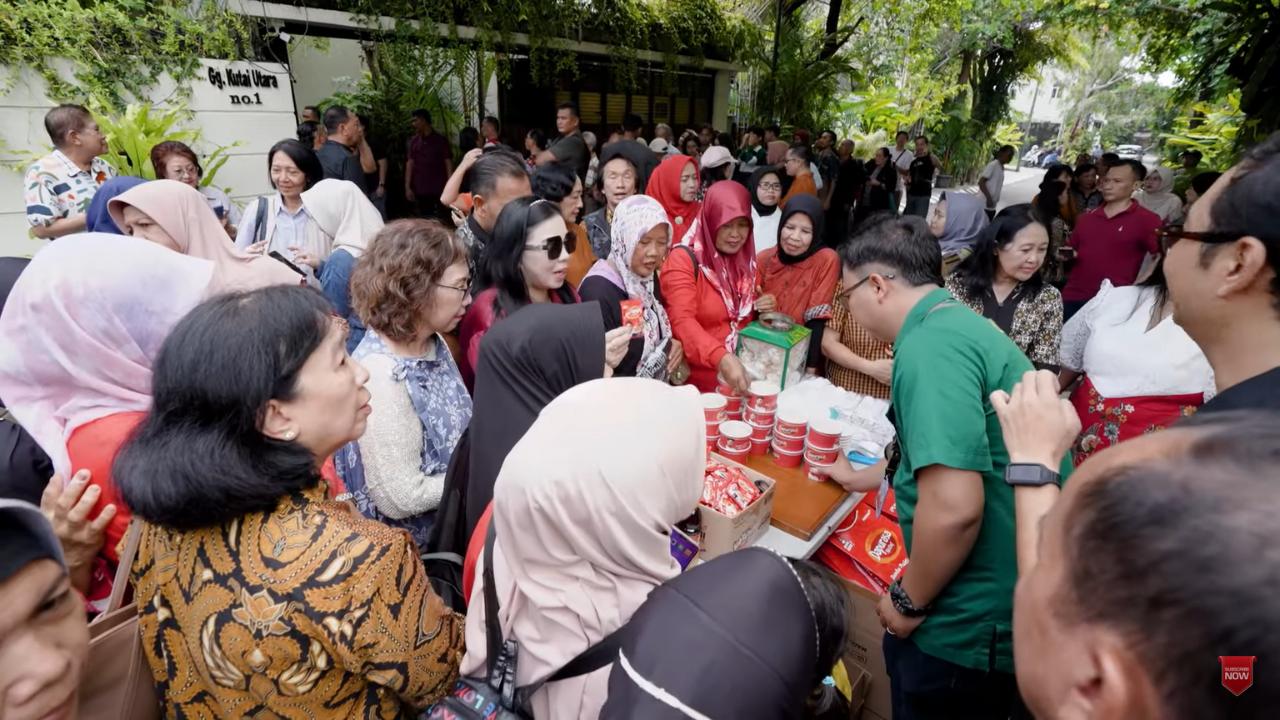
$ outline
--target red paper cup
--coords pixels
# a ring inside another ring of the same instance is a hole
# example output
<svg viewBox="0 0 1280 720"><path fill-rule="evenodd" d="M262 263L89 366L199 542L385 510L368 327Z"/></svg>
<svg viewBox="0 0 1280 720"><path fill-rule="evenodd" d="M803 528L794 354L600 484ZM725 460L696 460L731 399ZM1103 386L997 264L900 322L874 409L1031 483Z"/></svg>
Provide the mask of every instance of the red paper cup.
<svg viewBox="0 0 1280 720"><path fill-rule="evenodd" d="M776 411L778 396L781 388L775 383L764 381L753 381L749 387L749 406L756 409L767 411Z"/></svg>
<svg viewBox="0 0 1280 720"><path fill-rule="evenodd" d="M753 439L751 442L751 446L750 455L765 455L771 442L768 439L762 440L757 440Z"/></svg>
<svg viewBox="0 0 1280 720"><path fill-rule="evenodd" d="M732 410L726 413L726 421L743 421L743 413L741 410L733 411Z"/></svg>
<svg viewBox="0 0 1280 720"><path fill-rule="evenodd" d="M767 441L770 439L772 432L772 426L766 425L758 425L754 423L748 423L751 429L751 439L754 441Z"/></svg>
<svg viewBox="0 0 1280 720"><path fill-rule="evenodd" d="M725 397L715 393L705 393L701 395L704 411L705 419L709 426L713 422L724 422L727 408L727 400Z"/></svg>
<svg viewBox="0 0 1280 720"><path fill-rule="evenodd" d="M718 451L720 455L721 455L728 459L742 464L746 463L749 453L749 449L738 451L730 451L721 447Z"/></svg>
<svg viewBox="0 0 1280 720"><path fill-rule="evenodd" d="M733 441L749 441L752 434L752 430L751 426L744 422L738 421L726 421L720 425L720 434L723 439Z"/></svg>
<svg viewBox="0 0 1280 720"><path fill-rule="evenodd" d="M717 442L717 446L720 451L728 453L746 453L750 451L751 443L750 439L729 439L722 436Z"/></svg>
<svg viewBox="0 0 1280 720"><path fill-rule="evenodd" d="M729 386L722 382L717 385L716 392L721 395L730 398L740 398L741 396Z"/></svg>
<svg viewBox="0 0 1280 720"><path fill-rule="evenodd" d="M810 425L807 435L807 447L825 450L838 448L841 435L841 425L835 421L828 419L820 419L815 421Z"/></svg>
<svg viewBox="0 0 1280 720"><path fill-rule="evenodd" d="M744 417L748 422L758 425L767 425L771 427L775 424L776 413L772 411L757 410L749 405L744 412Z"/></svg>
<svg viewBox="0 0 1280 720"><path fill-rule="evenodd" d="M775 464L780 467L789 468L795 468L800 466L802 458L802 453L789 453L780 451L775 444L773 451L775 458Z"/></svg>
<svg viewBox="0 0 1280 720"><path fill-rule="evenodd" d="M708 437L716 436L717 438L720 434L720 426L724 421L713 421L709 420L705 423L706 433Z"/></svg>
<svg viewBox="0 0 1280 720"><path fill-rule="evenodd" d="M813 465L829 466L835 463L839 453L839 449L823 449L808 447L804 453L805 461Z"/></svg>
<svg viewBox="0 0 1280 720"><path fill-rule="evenodd" d="M776 417L776 422L775 433L782 434L794 437L803 437L807 434L808 427L806 419L803 414L793 411L779 411Z"/></svg>
<svg viewBox="0 0 1280 720"><path fill-rule="evenodd" d="M773 439L773 443L775 450L786 453L799 455L803 453L805 449L805 442L803 438L795 438L775 433Z"/></svg>

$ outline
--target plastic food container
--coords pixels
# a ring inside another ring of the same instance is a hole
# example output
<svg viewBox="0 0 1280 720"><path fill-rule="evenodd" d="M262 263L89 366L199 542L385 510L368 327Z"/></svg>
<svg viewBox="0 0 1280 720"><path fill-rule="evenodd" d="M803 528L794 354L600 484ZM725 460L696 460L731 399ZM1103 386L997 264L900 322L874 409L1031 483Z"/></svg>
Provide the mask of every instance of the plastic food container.
<svg viewBox="0 0 1280 720"><path fill-rule="evenodd" d="M776 450L787 453L792 453L799 455L803 453L805 449L805 441L803 437L794 437L788 436L775 432L773 439L773 444Z"/></svg>
<svg viewBox="0 0 1280 720"><path fill-rule="evenodd" d="M745 453L749 451L752 432L751 426L741 421L727 421L720 425L720 446L727 451Z"/></svg>
<svg viewBox="0 0 1280 720"><path fill-rule="evenodd" d="M751 439L754 441L765 441L769 440L772 434L772 425L758 425L754 423L747 423L751 429Z"/></svg>
<svg viewBox="0 0 1280 720"><path fill-rule="evenodd" d="M776 414L774 411L770 411L755 409L749 405L744 411L744 417L748 422L758 425L767 425L771 427L775 426Z"/></svg>
<svg viewBox="0 0 1280 720"><path fill-rule="evenodd" d="M749 454L749 449L738 451L731 451L726 449L721 442L721 444L717 449L717 454L735 462L741 463L745 463Z"/></svg>
<svg viewBox="0 0 1280 720"><path fill-rule="evenodd" d="M775 433L802 438L806 435L808 428L807 420L803 414L795 411L780 410L776 416L776 420Z"/></svg>
<svg viewBox="0 0 1280 720"><path fill-rule="evenodd" d="M839 449L822 449L811 447L807 447L804 453L804 458L806 462L812 465L827 466L834 464L839 454Z"/></svg>
<svg viewBox="0 0 1280 720"><path fill-rule="evenodd" d="M784 389L800 381L804 376L804 365L807 359L808 347L812 340L810 330L802 325L795 325L785 329L754 321L740 332L736 354L749 374L755 378L773 383Z"/></svg>
<svg viewBox="0 0 1280 720"><path fill-rule="evenodd" d="M778 396L781 390L778 383L766 381L753 381L749 387L749 397L748 408L769 412L776 412Z"/></svg>
<svg viewBox="0 0 1280 720"><path fill-rule="evenodd" d="M792 453L783 451L777 448L776 439L772 449L775 459L775 464L780 467L789 468L795 468L800 466L803 453L799 452Z"/></svg>
<svg viewBox="0 0 1280 720"><path fill-rule="evenodd" d="M807 443L808 447L826 450L831 449L838 449L841 435L841 425L834 420L826 419L815 420L810 426L807 435Z"/></svg>
<svg viewBox="0 0 1280 720"><path fill-rule="evenodd" d="M705 393L701 395L704 411L705 419L709 426L713 422L717 423L722 422L726 419L727 399L723 396L716 393Z"/></svg>

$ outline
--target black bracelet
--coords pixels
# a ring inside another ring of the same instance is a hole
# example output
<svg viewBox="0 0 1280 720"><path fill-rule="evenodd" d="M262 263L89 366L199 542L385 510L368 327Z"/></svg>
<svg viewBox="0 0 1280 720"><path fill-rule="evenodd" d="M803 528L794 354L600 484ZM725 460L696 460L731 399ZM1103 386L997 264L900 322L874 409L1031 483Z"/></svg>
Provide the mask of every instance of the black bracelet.
<svg viewBox="0 0 1280 720"><path fill-rule="evenodd" d="M922 608L915 605L902 586L900 581L895 581L889 588L890 598L895 610L906 617L914 618L926 615L931 611L931 607L927 606Z"/></svg>

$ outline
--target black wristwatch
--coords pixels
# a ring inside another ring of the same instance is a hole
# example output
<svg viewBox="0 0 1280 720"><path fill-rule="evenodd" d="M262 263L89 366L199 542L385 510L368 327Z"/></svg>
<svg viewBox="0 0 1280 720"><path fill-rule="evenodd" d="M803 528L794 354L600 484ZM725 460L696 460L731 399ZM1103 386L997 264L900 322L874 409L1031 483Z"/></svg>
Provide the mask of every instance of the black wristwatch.
<svg viewBox="0 0 1280 720"><path fill-rule="evenodd" d="M1039 487L1052 484L1057 485L1060 481L1060 474L1041 464L1033 463L1013 463L1006 466L1005 482L1012 487L1023 486Z"/></svg>
<svg viewBox="0 0 1280 720"><path fill-rule="evenodd" d="M889 587L889 593L891 601L896 611L906 617L914 618L926 615L931 611L931 607L917 607L912 601L906 592L902 587L900 581L896 581Z"/></svg>

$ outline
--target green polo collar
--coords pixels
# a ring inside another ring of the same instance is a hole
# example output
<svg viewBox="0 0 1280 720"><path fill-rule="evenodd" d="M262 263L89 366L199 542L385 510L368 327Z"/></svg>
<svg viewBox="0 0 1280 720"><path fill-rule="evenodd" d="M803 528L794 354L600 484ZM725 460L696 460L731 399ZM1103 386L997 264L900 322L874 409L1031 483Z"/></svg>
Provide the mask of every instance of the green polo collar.
<svg viewBox="0 0 1280 720"><path fill-rule="evenodd" d="M914 306L905 319L894 343L894 350L897 351L904 338L908 336L915 328L919 326L934 308L940 304L947 301L957 302L951 293L944 288L939 287L926 295Z"/></svg>

